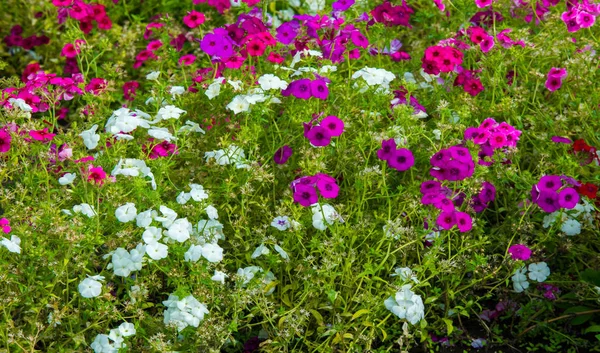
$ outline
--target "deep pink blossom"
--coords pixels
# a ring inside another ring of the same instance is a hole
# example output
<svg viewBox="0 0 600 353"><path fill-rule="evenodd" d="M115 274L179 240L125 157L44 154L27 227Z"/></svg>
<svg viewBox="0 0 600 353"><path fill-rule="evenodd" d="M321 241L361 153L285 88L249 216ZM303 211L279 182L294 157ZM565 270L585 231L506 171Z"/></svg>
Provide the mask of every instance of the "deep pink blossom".
<svg viewBox="0 0 600 353"><path fill-rule="evenodd" d="M508 251L510 254L512 259L515 260L521 260L525 261L529 259L531 255L532 251L527 246L520 244L515 244L511 246L510 246Z"/></svg>

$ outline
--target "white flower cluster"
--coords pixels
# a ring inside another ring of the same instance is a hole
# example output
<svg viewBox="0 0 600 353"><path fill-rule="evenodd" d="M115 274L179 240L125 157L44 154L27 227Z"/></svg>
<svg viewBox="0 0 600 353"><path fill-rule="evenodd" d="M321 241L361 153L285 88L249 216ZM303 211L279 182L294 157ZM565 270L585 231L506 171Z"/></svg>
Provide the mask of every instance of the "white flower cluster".
<svg viewBox="0 0 600 353"><path fill-rule="evenodd" d="M266 91L271 90L283 90L287 88L289 83L272 74L266 74L259 77L258 82L262 90Z"/></svg>
<svg viewBox="0 0 600 353"><path fill-rule="evenodd" d="M77 205L73 206L72 211L67 209L64 209L61 211L67 215L72 216L74 211L75 214L80 213L90 218L91 218L97 215L93 208L89 204L85 203L84 203Z"/></svg>
<svg viewBox="0 0 600 353"><path fill-rule="evenodd" d="M189 184L191 191L187 193L183 191L177 196L176 201L180 204L185 204L191 199L197 202L199 202L203 200L208 199L209 195L201 184L195 184L191 183L193 184Z"/></svg>
<svg viewBox="0 0 600 353"><path fill-rule="evenodd" d="M137 177L137 176L146 177L150 178L151 185L154 191L157 187L157 185L154 176L150 169L143 160L127 158L128 159L120 159L116 166L112 169L111 175L115 177L118 175Z"/></svg>
<svg viewBox="0 0 600 353"><path fill-rule="evenodd" d="M109 335L101 334L97 335L91 345L91 347L95 353L118 353L119 349L126 348L126 344L124 342L124 338L135 335L136 330L133 324L127 322L123 322L119 327L115 329L111 329Z"/></svg>
<svg viewBox="0 0 600 353"><path fill-rule="evenodd" d="M262 242L255 250L251 256L252 259L255 259L263 255L267 255L271 253L268 247L263 243ZM289 260L289 255L279 245L275 244L274 246L274 250L285 260Z"/></svg>
<svg viewBox="0 0 600 353"><path fill-rule="evenodd" d="M228 109L232 111L236 115L241 112L246 112L250 110L251 105L255 105L256 103L260 103L269 100L270 103L281 103L281 100L273 96L265 95L263 89L259 88L255 88L250 90L244 95L236 95L232 100L226 107Z"/></svg>
<svg viewBox="0 0 600 353"><path fill-rule="evenodd" d="M513 289L518 293L522 292L529 287L529 283L527 279L529 277L530 280L534 280L541 283L545 281L550 274L550 270L545 262L531 263L527 268L524 266L519 269L513 274L512 278L513 284ZM529 273L526 272L529 270Z"/></svg>
<svg viewBox="0 0 600 353"><path fill-rule="evenodd" d="M220 94L221 85L225 82L225 78L224 77L220 77L215 79L214 79L212 83L210 84L205 92L205 95L211 100L216 97Z"/></svg>
<svg viewBox="0 0 600 353"><path fill-rule="evenodd" d="M131 111L130 109L123 107L115 110L109 118L105 126L106 131L119 139L126 139L130 140L134 138L128 134L136 129L137 127L150 128L151 121L148 120L152 117L146 113L139 110Z"/></svg>
<svg viewBox="0 0 600 353"><path fill-rule="evenodd" d="M141 270L142 267L143 257L147 248L142 244L138 244L135 248L129 251L123 248L119 248L103 257L106 258L112 255L112 263L107 266L108 270L112 268L116 276L126 277L130 275L131 272Z"/></svg>
<svg viewBox="0 0 600 353"><path fill-rule="evenodd" d="M97 275L93 276L88 275L87 278L82 281L78 286L78 290L81 296L85 298L91 298L96 297L100 295L102 290L102 285L101 281L104 281L104 276Z"/></svg>
<svg viewBox="0 0 600 353"><path fill-rule="evenodd" d="M234 164L237 169L249 169L250 165L248 164L246 159L244 150L242 148L235 145L231 145L225 149L222 149L213 151L205 152L204 158L205 158L207 162L211 159L215 160L217 164L221 165L225 165Z"/></svg>
<svg viewBox="0 0 600 353"><path fill-rule="evenodd" d="M257 266L251 266L244 268L239 268L237 272L237 276L242 280L242 287L244 287L250 283L255 276L259 273L263 273L264 271L263 269ZM276 280L276 278L272 272L268 271L261 279L262 284L264 289L272 282ZM275 286L272 286L269 290L265 292L265 295L270 295L275 291Z"/></svg>
<svg viewBox="0 0 600 353"><path fill-rule="evenodd" d="M368 87L378 87L375 91L377 93L389 94L390 82L397 77L391 72L382 69L366 67L362 69L355 72L352 76L353 79L358 79L356 78L362 77L367 86L362 85L362 86L355 82L353 86L355 88L360 88L360 92L363 93L367 91Z"/></svg>
<svg viewBox="0 0 600 353"><path fill-rule="evenodd" d="M204 318L204 315L209 313L207 307L202 303L201 303L191 295L188 296L180 300L177 295L171 294L167 300L162 302L167 308L164 312L164 323L167 325L174 324L180 332L188 326L198 327L200 323Z"/></svg>
<svg viewBox="0 0 600 353"><path fill-rule="evenodd" d="M543 222L543 227L548 228L554 224L559 219L561 223L561 231L565 233L568 236L572 236L580 234L582 226L582 222L585 222L590 228L595 228L592 212L594 211L594 206L590 204L587 200L583 199L573 209L569 210L561 209L563 210L556 211L545 216Z"/></svg>
<svg viewBox="0 0 600 353"><path fill-rule="evenodd" d="M384 304L386 308L401 319L405 319L409 322L414 325L424 318L424 305L421 296L414 293L411 289L411 284L403 285L402 289L392 296L385 300Z"/></svg>
<svg viewBox="0 0 600 353"><path fill-rule="evenodd" d="M343 224L344 220L342 218L332 206L328 204L321 204L317 203L317 204L312 205L312 213L313 211L312 222L314 227L319 230L326 230L327 226L333 224L336 220Z"/></svg>
<svg viewBox="0 0 600 353"><path fill-rule="evenodd" d="M8 239L4 237L0 237L0 245L1 245L6 248L9 252L17 253L21 254L21 249L20 245L21 243L21 239L17 236L12 234L10 239Z"/></svg>

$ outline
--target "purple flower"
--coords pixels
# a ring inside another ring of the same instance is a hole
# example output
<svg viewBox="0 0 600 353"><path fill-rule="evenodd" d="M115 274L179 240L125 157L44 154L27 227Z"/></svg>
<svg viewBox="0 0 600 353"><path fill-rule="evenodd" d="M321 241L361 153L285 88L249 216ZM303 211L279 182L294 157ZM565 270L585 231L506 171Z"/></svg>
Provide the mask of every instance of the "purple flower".
<svg viewBox="0 0 600 353"><path fill-rule="evenodd" d="M452 155L449 150L445 149L436 153L430 158L430 162L432 166L437 167L444 167L446 166L448 162L450 162Z"/></svg>
<svg viewBox="0 0 600 353"><path fill-rule="evenodd" d="M302 79L291 82L288 87L281 92L283 96L288 96L292 95L297 98L307 100L311 97L311 81L308 79Z"/></svg>
<svg viewBox="0 0 600 353"><path fill-rule="evenodd" d="M438 209L447 212L451 212L455 210L455 208L454 204L449 198L443 197L438 199L432 204Z"/></svg>
<svg viewBox="0 0 600 353"><path fill-rule="evenodd" d="M320 126L324 127L329 132L331 136L339 136L343 133L344 127L344 122L336 116L331 115L326 117L321 121Z"/></svg>
<svg viewBox="0 0 600 353"><path fill-rule="evenodd" d="M547 176L543 176L537 184L537 188L541 191L545 190L550 191L556 191L562 186L562 182L560 176L550 175L545 175Z"/></svg>
<svg viewBox="0 0 600 353"><path fill-rule="evenodd" d="M460 232L464 233L470 231L472 228L472 219L469 214L468 214L464 212L455 212L455 217L457 226Z"/></svg>
<svg viewBox="0 0 600 353"><path fill-rule="evenodd" d="M440 199L444 197L443 195L436 193L427 193L422 196L421 203L424 205L428 205L433 204L436 202Z"/></svg>
<svg viewBox="0 0 600 353"><path fill-rule="evenodd" d="M561 208L562 207L568 209L572 209L576 206L579 201L580 198L578 192L573 188L566 188L562 190L561 190L558 196L558 202Z"/></svg>
<svg viewBox="0 0 600 353"><path fill-rule="evenodd" d="M414 165L414 157L411 151L405 148L395 150L393 156L388 160L389 166L399 171L405 171Z"/></svg>
<svg viewBox="0 0 600 353"><path fill-rule="evenodd" d="M281 147L275 152L273 159L275 163L280 164L285 164L289 158L290 158L293 153L293 152L292 148L287 145L285 145Z"/></svg>
<svg viewBox="0 0 600 353"><path fill-rule="evenodd" d="M201 49L209 55L218 57L222 59L227 59L235 54L233 48L233 44L226 31L225 30L225 35L219 31L215 30L215 33L206 34L200 42Z"/></svg>
<svg viewBox="0 0 600 353"><path fill-rule="evenodd" d="M536 202L545 212L550 213L557 211L560 207L558 200L558 194L554 191L540 190L539 195Z"/></svg>
<svg viewBox="0 0 600 353"><path fill-rule="evenodd" d="M421 184L420 189L421 193L425 194L432 193L438 193L441 189L441 184L438 182L433 180L429 180L422 183Z"/></svg>
<svg viewBox="0 0 600 353"><path fill-rule="evenodd" d="M299 27L298 23L294 21L290 21L282 24L276 29L277 34L276 35L276 40L285 45L291 44L298 35L297 28Z"/></svg>
<svg viewBox="0 0 600 353"><path fill-rule="evenodd" d="M484 182L482 190L479 195L481 201L487 203L495 200L496 189L495 189L494 185L488 182Z"/></svg>
<svg viewBox="0 0 600 353"><path fill-rule="evenodd" d="M448 230L452 228L456 223L456 218L455 213L457 213L453 211L451 212L441 212L436 221L436 224L442 228L443 229Z"/></svg>
<svg viewBox="0 0 600 353"><path fill-rule="evenodd" d="M559 143L568 144L572 144L573 141L571 139L564 137L557 136L553 136L551 139L552 142Z"/></svg>
<svg viewBox="0 0 600 353"><path fill-rule="evenodd" d="M321 195L325 198L336 198L338 195L339 191L339 187L336 183L335 180L333 181L325 179L320 178L317 182L317 187Z"/></svg>
<svg viewBox="0 0 600 353"><path fill-rule="evenodd" d="M296 185L295 191L293 195L294 201L305 207L308 207L313 204L317 203L318 197L315 188L312 186L300 185Z"/></svg>
<svg viewBox="0 0 600 353"><path fill-rule="evenodd" d="M531 255L532 251L526 246L521 244L515 244L511 246L510 246L508 250L508 251L511 255L512 260L521 260L525 261L529 259Z"/></svg>
<svg viewBox="0 0 600 353"><path fill-rule="evenodd" d="M382 140L382 148L377 151L377 155L380 160L387 161L393 156L396 149L396 144L394 139L390 139L386 140Z"/></svg>
<svg viewBox="0 0 600 353"><path fill-rule="evenodd" d="M481 200L480 196L479 195L475 195L477 196L472 197L470 205L476 213L480 213L484 211L487 207L487 204Z"/></svg>
<svg viewBox="0 0 600 353"><path fill-rule="evenodd" d="M331 141L331 136L328 130L320 126L313 126L305 135L313 146L321 147L329 145Z"/></svg>
<svg viewBox="0 0 600 353"><path fill-rule="evenodd" d="M310 82L310 91L312 95L313 96L319 99L325 100L328 97L329 91L325 82L323 79L318 79Z"/></svg>
<svg viewBox="0 0 600 353"><path fill-rule="evenodd" d="M360 31L356 30L352 32L350 37L353 44L357 46L358 47L367 48L369 44L369 41Z"/></svg>
<svg viewBox="0 0 600 353"><path fill-rule="evenodd" d="M336 0L332 5L332 9L335 11L345 11L352 6L355 2L355 0Z"/></svg>

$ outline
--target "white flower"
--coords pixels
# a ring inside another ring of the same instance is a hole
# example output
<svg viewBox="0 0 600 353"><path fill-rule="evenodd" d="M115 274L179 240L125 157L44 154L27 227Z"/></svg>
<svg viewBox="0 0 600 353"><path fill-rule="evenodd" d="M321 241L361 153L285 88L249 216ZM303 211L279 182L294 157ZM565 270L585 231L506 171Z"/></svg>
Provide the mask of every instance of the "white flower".
<svg viewBox="0 0 600 353"><path fill-rule="evenodd" d="M577 235L580 234L581 230L581 223L574 219L569 219L563 223L561 227L561 229L566 235L571 236Z"/></svg>
<svg viewBox="0 0 600 353"><path fill-rule="evenodd" d="M528 274L529 279L534 280L538 282L544 282L550 274L550 270L549 268L545 262L539 262L537 263L533 263L528 266L529 273Z"/></svg>
<svg viewBox="0 0 600 353"><path fill-rule="evenodd" d="M149 135L157 139L165 140L170 142L177 139L176 138L176 137L171 134L167 128L154 127L150 129L149 128L148 133Z"/></svg>
<svg viewBox="0 0 600 353"><path fill-rule="evenodd" d="M96 297L100 295L102 290L102 283L95 279L91 278L86 278L78 284L78 289L81 296L85 298L91 298Z"/></svg>
<svg viewBox="0 0 600 353"><path fill-rule="evenodd" d="M221 282L223 285L226 277L228 277L225 273L217 270L216 271L215 269L214 274L211 278L211 280L218 282Z"/></svg>
<svg viewBox="0 0 600 353"><path fill-rule="evenodd" d="M187 193L183 191L176 197L177 204L178 203L182 205L183 205L187 203L191 197L190 193Z"/></svg>
<svg viewBox="0 0 600 353"><path fill-rule="evenodd" d="M236 115L241 112L247 112L250 106L250 104L243 95L238 95L233 98L233 100L225 107L228 109L234 112Z"/></svg>
<svg viewBox="0 0 600 353"><path fill-rule="evenodd" d="M200 258L202 255L202 246L192 244L188 250L184 255L184 260L190 262L197 262Z"/></svg>
<svg viewBox="0 0 600 353"><path fill-rule="evenodd" d="M131 323L123 322L118 328L119 332L121 336L126 337L135 335L136 331L136 330L133 324Z"/></svg>
<svg viewBox="0 0 600 353"><path fill-rule="evenodd" d="M401 290L394 294L396 295L385 300L384 304L388 310L401 319L405 319L409 322L414 325L424 318L424 305L421 297L410 290L411 286L409 285L404 285Z"/></svg>
<svg viewBox="0 0 600 353"><path fill-rule="evenodd" d="M0 241L0 245L6 247L8 251L15 253L21 253L21 248L20 246L21 240L18 236L14 235L11 235L11 239L10 240L3 237L2 237Z"/></svg>
<svg viewBox="0 0 600 353"><path fill-rule="evenodd" d="M187 112L173 105L167 105L167 106L160 108L158 112L156 117L158 121L162 120L175 119L179 119L179 117L183 114Z"/></svg>
<svg viewBox="0 0 600 353"><path fill-rule="evenodd" d="M336 72L337 70L337 66L327 65L323 65L319 70L319 74L324 74L332 72Z"/></svg>
<svg viewBox="0 0 600 353"><path fill-rule="evenodd" d="M89 204L85 203L81 203L83 204L76 205L71 209L76 213L81 213L90 218L94 217L96 214L92 207Z"/></svg>
<svg viewBox="0 0 600 353"><path fill-rule="evenodd" d="M222 231L224 226L217 220L200 220L197 225L197 231L199 234L199 238L205 242L210 242L215 241L219 239L226 239Z"/></svg>
<svg viewBox="0 0 600 353"><path fill-rule="evenodd" d="M288 260L289 258L289 256L285 250L283 249L278 245L274 245L274 248L277 253L285 260Z"/></svg>
<svg viewBox="0 0 600 353"><path fill-rule="evenodd" d="M185 241L190 238L190 234L192 230L192 226L190 222L185 218L183 218L174 220L168 228L165 235L172 239L177 241L181 243Z"/></svg>
<svg viewBox="0 0 600 353"><path fill-rule="evenodd" d="M189 193L192 199L196 201L200 201L208 198L209 196L202 185L198 184L189 184L189 185L191 189L190 193Z"/></svg>
<svg viewBox="0 0 600 353"><path fill-rule="evenodd" d="M560 213L559 211L555 211L555 212L549 214L544 217L543 222L543 227L546 228L550 227L555 222L558 217Z"/></svg>
<svg viewBox="0 0 600 353"><path fill-rule="evenodd" d="M95 124L88 130L86 130L82 132L79 136L83 139L85 146L89 149L93 149L97 147L100 137L100 135L96 133L98 126L99 125Z"/></svg>
<svg viewBox="0 0 600 353"><path fill-rule="evenodd" d="M146 249L146 254L148 254L148 256L154 260L158 260L166 258L168 255L168 246L164 244L157 242L152 242L147 245L145 249Z"/></svg>
<svg viewBox="0 0 600 353"><path fill-rule="evenodd" d="M257 266L248 266L250 267L243 268L239 268L237 272L238 277L240 277L243 281L242 285L247 285L254 277L256 273L264 271L259 267Z"/></svg>
<svg viewBox="0 0 600 353"><path fill-rule="evenodd" d="M157 242L162 238L162 230L163 229L152 226L148 227L142 234L142 238L146 244L149 244Z"/></svg>
<svg viewBox="0 0 600 353"><path fill-rule="evenodd" d="M253 259L260 257L262 255L266 255L270 253L270 251L264 244L260 244L255 250L251 256L252 260Z"/></svg>
<svg viewBox="0 0 600 353"><path fill-rule="evenodd" d="M170 227L177 218L177 213L171 209L165 206L161 205L159 209L163 216L161 217L155 216L154 219L155 220L162 223L162 226L166 228Z"/></svg>
<svg viewBox="0 0 600 353"><path fill-rule="evenodd" d="M209 243L202 246L202 256L208 261L213 263L220 262L223 258L223 249L218 245Z"/></svg>
<svg viewBox="0 0 600 353"><path fill-rule="evenodd" d="M117 348L112 344L110 343L109 338L107 335L103 334L98 334L93 341L90 346L94 351L96 353L114 353L118 352L118 348Z"/></svg>
<svg viewBox="0 0 600 353"><path fill-rule="evenodd" d="M203 320L205 314L208 314L209 312L205 305L197 300L191 295L181 300L179 300L178 296L171 294L168 300L162 302L168 308L164 312L164 321L165 325L174 324L180 332L188 326L198 327L200 322Z"/></svg>
<svg viewBox="0 0 600 353"><path fill-rule="evenodd" d="M18 108L23 111L26 112L32 112L32 107L25 102L26 101L20 98L9 98L9 103L14 107Z"/></svg>
<svg viewBox="0 0 600 353"><path fill-rule="evenodd" d="M214 81L210 84L205 92L205 95L211 100L219 95L221 86L225 80L225 78L224 77L221 77L214 79Z"/></svg>
<svg viewBox="0 0 600 353"><path fill-rule="evenodd" d="M187 131L196 132L200 133L205 134L205 132L197 123L187 120L184 125L179 128L178 133L179 133Z"/></svg>
<svg viewBox="0 0 600 353"><path fill-rule="evenodd" d="M291 225L288 216L277 216L279 217L275 217L271 223L271 225L281 231L284 231L288 229Z"/></svg>
<svg viewBox="0 0 600 353"><path fill-rule="evenodd" d="M119 207L115 210L115 216L119 222L126 223L132 221L136 218L137 214L137 210L134 203L126 203L126 204Z"/></svg>
<svg viewBox="0 0 600 353"><path fill-rule="evenodd" d="M149 80L157 80L160 74L161 73L157 71L153 71L146 75L146 79Z"/></svg>
<svg viewBox="0 0 600 353"><path fill-rule="evenodd" d="M145 228L149 227L152 222L153 218L156 214L156 212L151 209L150 209L140 213L136 216L136 226Z"/></svg>
<svg viewBox="0 0 600 353"><path fill-rule="evenodd" d="M282 80L278 77L272 74L265 74L258 79L258 82L261 88L262 89L266 91L269 90L275 89L279 90L283 90L287 88L288 87L288 83Z"/></svg>
<svg viewBox="0 0 600 353"><path fill-rule="evenodd" d="M207 214L210 219L218 219L218 211L214 206L210 205L208 206L207 206L205 210Z"/></svg>
<svg viewBox="0 0 600 353"><path fill-rule="evenodd" d="M172 95L172 96L174 100L176 96L181 95L185 92L185 88L181 86L172 86L169 93Z"/></svg>
<svg viewBox="0 0 600 353"><path fill-rule="evenodd" d="M522 292L529 287L529 281L528 283L526 274L527 270L524 266L515 272L515 273L511 278L513 282L513 286L514 290L518 293Z"/></svg>
<svg viewBox="0 0 600 353"><path fill-rule="evenodd" d="M326 230L326 224L332 225L335 220L342 222L344 221L339 214L335 210L331 205L327 204L322 204L318 204L312 205L313 218L312 216L313 226L317 229L322 230Z"/></svg>
<svg viewBox="0 0 600 353"><path fill-rule="evenodd" d="M65 185L72 184L74 181L76 177L76 174L74 173L66 173L66 174L59 178L58 181L60 185Z"/></svg>
<svg viewBox="0 0 600 353"><path fill-rule="evenodd" d="M413 281L418 284L420 282L419 281L416 276L411 269L407 267L402 267L404 268L395 268L395 273L390 276L398 276L404 281L412 280Z"/></svg>
<svg viewBox="0 0 600 353"><path fill-rule="evenodd" d="M232 80L228 80L227 83L231 85L233 87L234 91L240 91L242 87L242 81L238 80L236 81Z"/></svg>

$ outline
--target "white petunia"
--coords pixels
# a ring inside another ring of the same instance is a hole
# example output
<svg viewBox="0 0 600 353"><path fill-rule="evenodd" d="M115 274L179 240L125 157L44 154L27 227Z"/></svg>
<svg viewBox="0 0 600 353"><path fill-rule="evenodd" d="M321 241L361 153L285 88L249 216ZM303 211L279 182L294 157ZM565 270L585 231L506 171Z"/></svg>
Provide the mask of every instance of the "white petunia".
<svg viewBox="0 0 600 353"><path fill-rule="evenodd" d="M74 173L66 173L66 174L59 178L58 181L60 185L65 185L72 184L74 181L76 177L76 174Z"/></svg>
<svg viewBox="0 0 600 353"><path fill-rule="evenodd" d="M189 200L191 197L190 193L187 193L183 191L176 197L176 202L182 205L186 204Z"/></svg>
<svg viewBox="0 0 600 353"><path fill-rule="evenodd" d="M9 98L9 103L14 107L18 108L23 111L26 112L32 112L32 107L28 104L23 99L19 98Z"/></svg>
<svg viewBox="0 0 600 353"><path fill-rule="evenodd" d="M285 260L288 260L289 258L289 256L285 250L283 249L278 245L274 245L274 248L277 253Z"/></svg>
<svg viewBox="0 0 600 353"><path fill-rule="evenodd" d="M153 220L153 218L156 214L156 212L151 209L139 213L136 217L136 226L145 228L149 227Z"/></svg>
<svg viewBox="0 0 600 353"><path fill-rule="evenodd" d="M227 104L226 108L232 111L236 115L241 112L246 112L249 110L250 104L246 99L245 96L240 95L236 95L233 99L229 104Z"/></svg>
<svg viewBox="0 0 600 353"><path fill-rule="evenodd" d="M146 79L149 80L157 80L160 74L160 72L158 71L153 71L146 75Z"/></svg>
<svg viewBox="0 0 600 353"><path fill-rule="evenodd" d="M165 235L172 239L181 243L185 241L190 238L190 235L192 230L192 226L190 222L185 218L183 218L174 220L165 233Z"/></svg>
<svg viewBox="0 0 600 353"><path fill-rule="evenodd" d="M223 285L226 277L228 277L225 273L217 270L216 271L215 269L214 274L211 278L211 280L218 282L221 282Z"/></svg>
<svg viewBox="0 0 600 353"><path fill-rule="evenodd" d="M213 263L220 262L223 258L223 249L218 245L209 243L202 246L202 256L208 261Z"/></svg>
<svg viewBox="0 0 600 353"><path fill-rule="evenodd" d="M242 285L246 285L253 279L256 274L256 273L264 271L259 267L257 266L248 266L250 267L243 268L239 268L236 275L242 279Z"/></svg>
<svg viewBox="0 0 600 353"><path fill-rule="evenodd" d="M529 286L529 281L528 283L526 274L527 270L525 267L521 267L523 268L518 269L515 273L511 278L513 282L513 289L518 293L522 292L528 288Z"/></svg>
<svg viewBox="0 0 600 353"><path fill-rule="evenodd" d="M218 219L218 211L214 206L210 205L208 206L207 206L205 210L209 218L215 220L213 219Z"/></svg>
<svg viewBox="0 0 600 353"><path fill-rule="evenodd" d="M157 242L162 238L162 230L163 229L152 226L150 226L143 232L142 237L143 241L147 244L149 244Z"/></svg>
<svg viewBox="0 0 600 353"><path fill-rule="evenodd" d="M327 224L331 225L336 220L343 223L344 221L331 205L327 204L320 204L316 203L318 204L312 205L313 218L312 216L313 226L317 229L322 230L326 229Z"/></svg>
<svg viewBox="0 0 600 353"><path fill-rule="evenodd" d="M200 201L208 198L209 196L207 192L205 191L203 186L199 184L189 184L189 185L191 189L190 193L189 193L192 199L196 201Z"/></svg>
<svg viewBox="0 0 600 353"><path fill-rule="evenodd" d="M419 281L416 276L411 269L407 267L402 267L404 268L395 268L395 273L390 276L396 276L400 277L403 281L406 281L411 280L418 284L420 282Z"/></svg>
<svg viewBox="0 0 600 353"><path fill-rule="evenodd" d="M126 204L119 207L115 210L115 216L119 222L126 223L132 221L136 218L137 214L137 210L134 203L126 203Z"/></svg>
<svg viewBox="0 0 600 353"><path fill-rule="evenodd" d="M251 256L252 259L255 259L261 256L262 255L266 255L270 253L270 251L264 244L260 244L255 250Z"/></svg>
<svg viewBox="0 0 600 353"><path fill-rule="evenodd" d="M275 217L271 223L271 227L272 226L281 231L284 231L291 227L290 221L288 216L277 216L279 217Z"/></svg>
<svg viewBox="0 0 600 353"><path fill-rule="evenodd" d="M124 322L118 327L119 332L121 336L126 337L135 335L136 331L136 330L133 324L132 323Z"/></svg>
<svg viewBox="0 0 600 353"><path fill-rule="evenodd" d="M272 74L265 74L258 79L258 82L261 88L262 89L266 91L269 90L275 89L279 90L283 90L287 88L288 87L288 83L282 80L278 77Z"/></svg>
<svg viewBox="0 0 600 353"><path fill-rule="evenodd" d="M6 238L2 237L0 241L0 245L6 247L8 251L15 253L21 253L21 248L20 246L21 240L18 236L14 235L11 235L11 239L10 240Z"/></svg>
<svg viewBox="0 0 600 353"><path fill-rule="evenodd" d="M550 274L550 270L549 268L545 262L539 262L537 263L533 263L528 266L529 273L528 274L529 279L534 280L538 282L544 282Z"/></svg>
<svg viewBox="0 0 600 353"><path fill-rule="evenodd" d="M561 230L568 236L572 236L580 234L581 230L581 223L574 219L569 219L563 223L561 227Z"/></svg>
<svg viewBox="0 0 600 353"><path fill-rule="evenodd" d="M176 96L181 95L185 92L185 88L181 86L172 86L169 92L172 96L174 100Z"/></svg>
<svg viewBox="0 0 600 353"><path fill-rule="evenodd" d="M196 132L200 133L205 134L205 132L201 127L200 129L200 125L194 122L187 120L184 125L179 128L178 133L189 131L190 132Z"/></svg>
<svg viewBox="0 0 600 353"><path fill-rule="evenodd" d="M115 347L109 340L109 336L104 334L98 334L93 341L90 346L94 351L96 353L111 353L118 352L118 348Z"/></svg>
<svg viewBox="0 0 600 353"><path fill-rule="evenodd" d="M145 247L146 253L151 258L154 260L158 260L166 258L168 255L168 246L164 244L155 241L155 242L150 243Z"/></svg>
<svg viewBox="0 0 600 353"><path fill-rule="evenodd" d="M405 319L409 322L414 325L424 318L424 305L421 297L413 292L410 285L404 285L401 290L396 293L395 296L390 297L383 302L386 308L401 319Z"/></svg>
<svg viewBox="0 0 600 353"><path fill-rule="evenodd" d="M165 140L170 142L177 139L176 138L176 137L171 134L167 128L155 127L152 128L147 131L149 135L157 139Z"/></svg>
<svg viewBox="0 0 600 353"><path fill-rule="evenodd" d="M179 119L179 117L183 114L187 112L173 105L167 105L167 106L160 108L158 112L156 117L158 121L162 120L175 119Z"/></svg>
<svg viewBox="0 0 600 353"><path fill-rule="evenodd" d="M96 213L90 205L86 203L81 203L83 204L75 205L72 209L75 213L79 213L83 214L89 218L95 217Z"/></svg>
<svg viewBox="0 0 600 353"><path fill-rule="evenodd" d="M202 255L202 246L192 244L188 250L184 255L184 260L190 262L196 262L199 260Z"/></svg>
<svg viewBox="0 0 600 353"><path fill-rule="evenodd" d="M102 284L100 281L90 277L88 277L79 283L78 290L81 296L85 298L91 298L96 297L100 295L102 290Z"/></svg>
<svg viewBox="0 0 600 353"><path fill-rule="evenodd" d="M92 149L96 148L100 139L100 135L96 133L98 126L99 125L95 124L88 130L86 130L82 132L79 136L82 137L83 141L85 145L88 149Z"/></svg>
<svg viewBox="0 0 600 353"><path fill-rule="evenodd" d="M233 87L234 91L240 91L242 87L242 81L238 80L236 81L232 80L228 80L227 83Z"/></svg>
<svg viewBox="0 0 600 353"><path fill-rule="evenodd" d="M166 228L170 227L173 222L177 219L177 213L173 210L165 206L161 205L159 209L162 214L162 216L155 216L154 219L155 220L162 223L162 226Z"/></svg>
<svg viewBox="0 0 600 353"><path fill-rule="evenodd" d="M214 80L211 84L210 84L205 92L205 95L211 100L219 95L220 93L221 86L225 80L225 78L224 77L220 77L215 79Z"/></svg>

